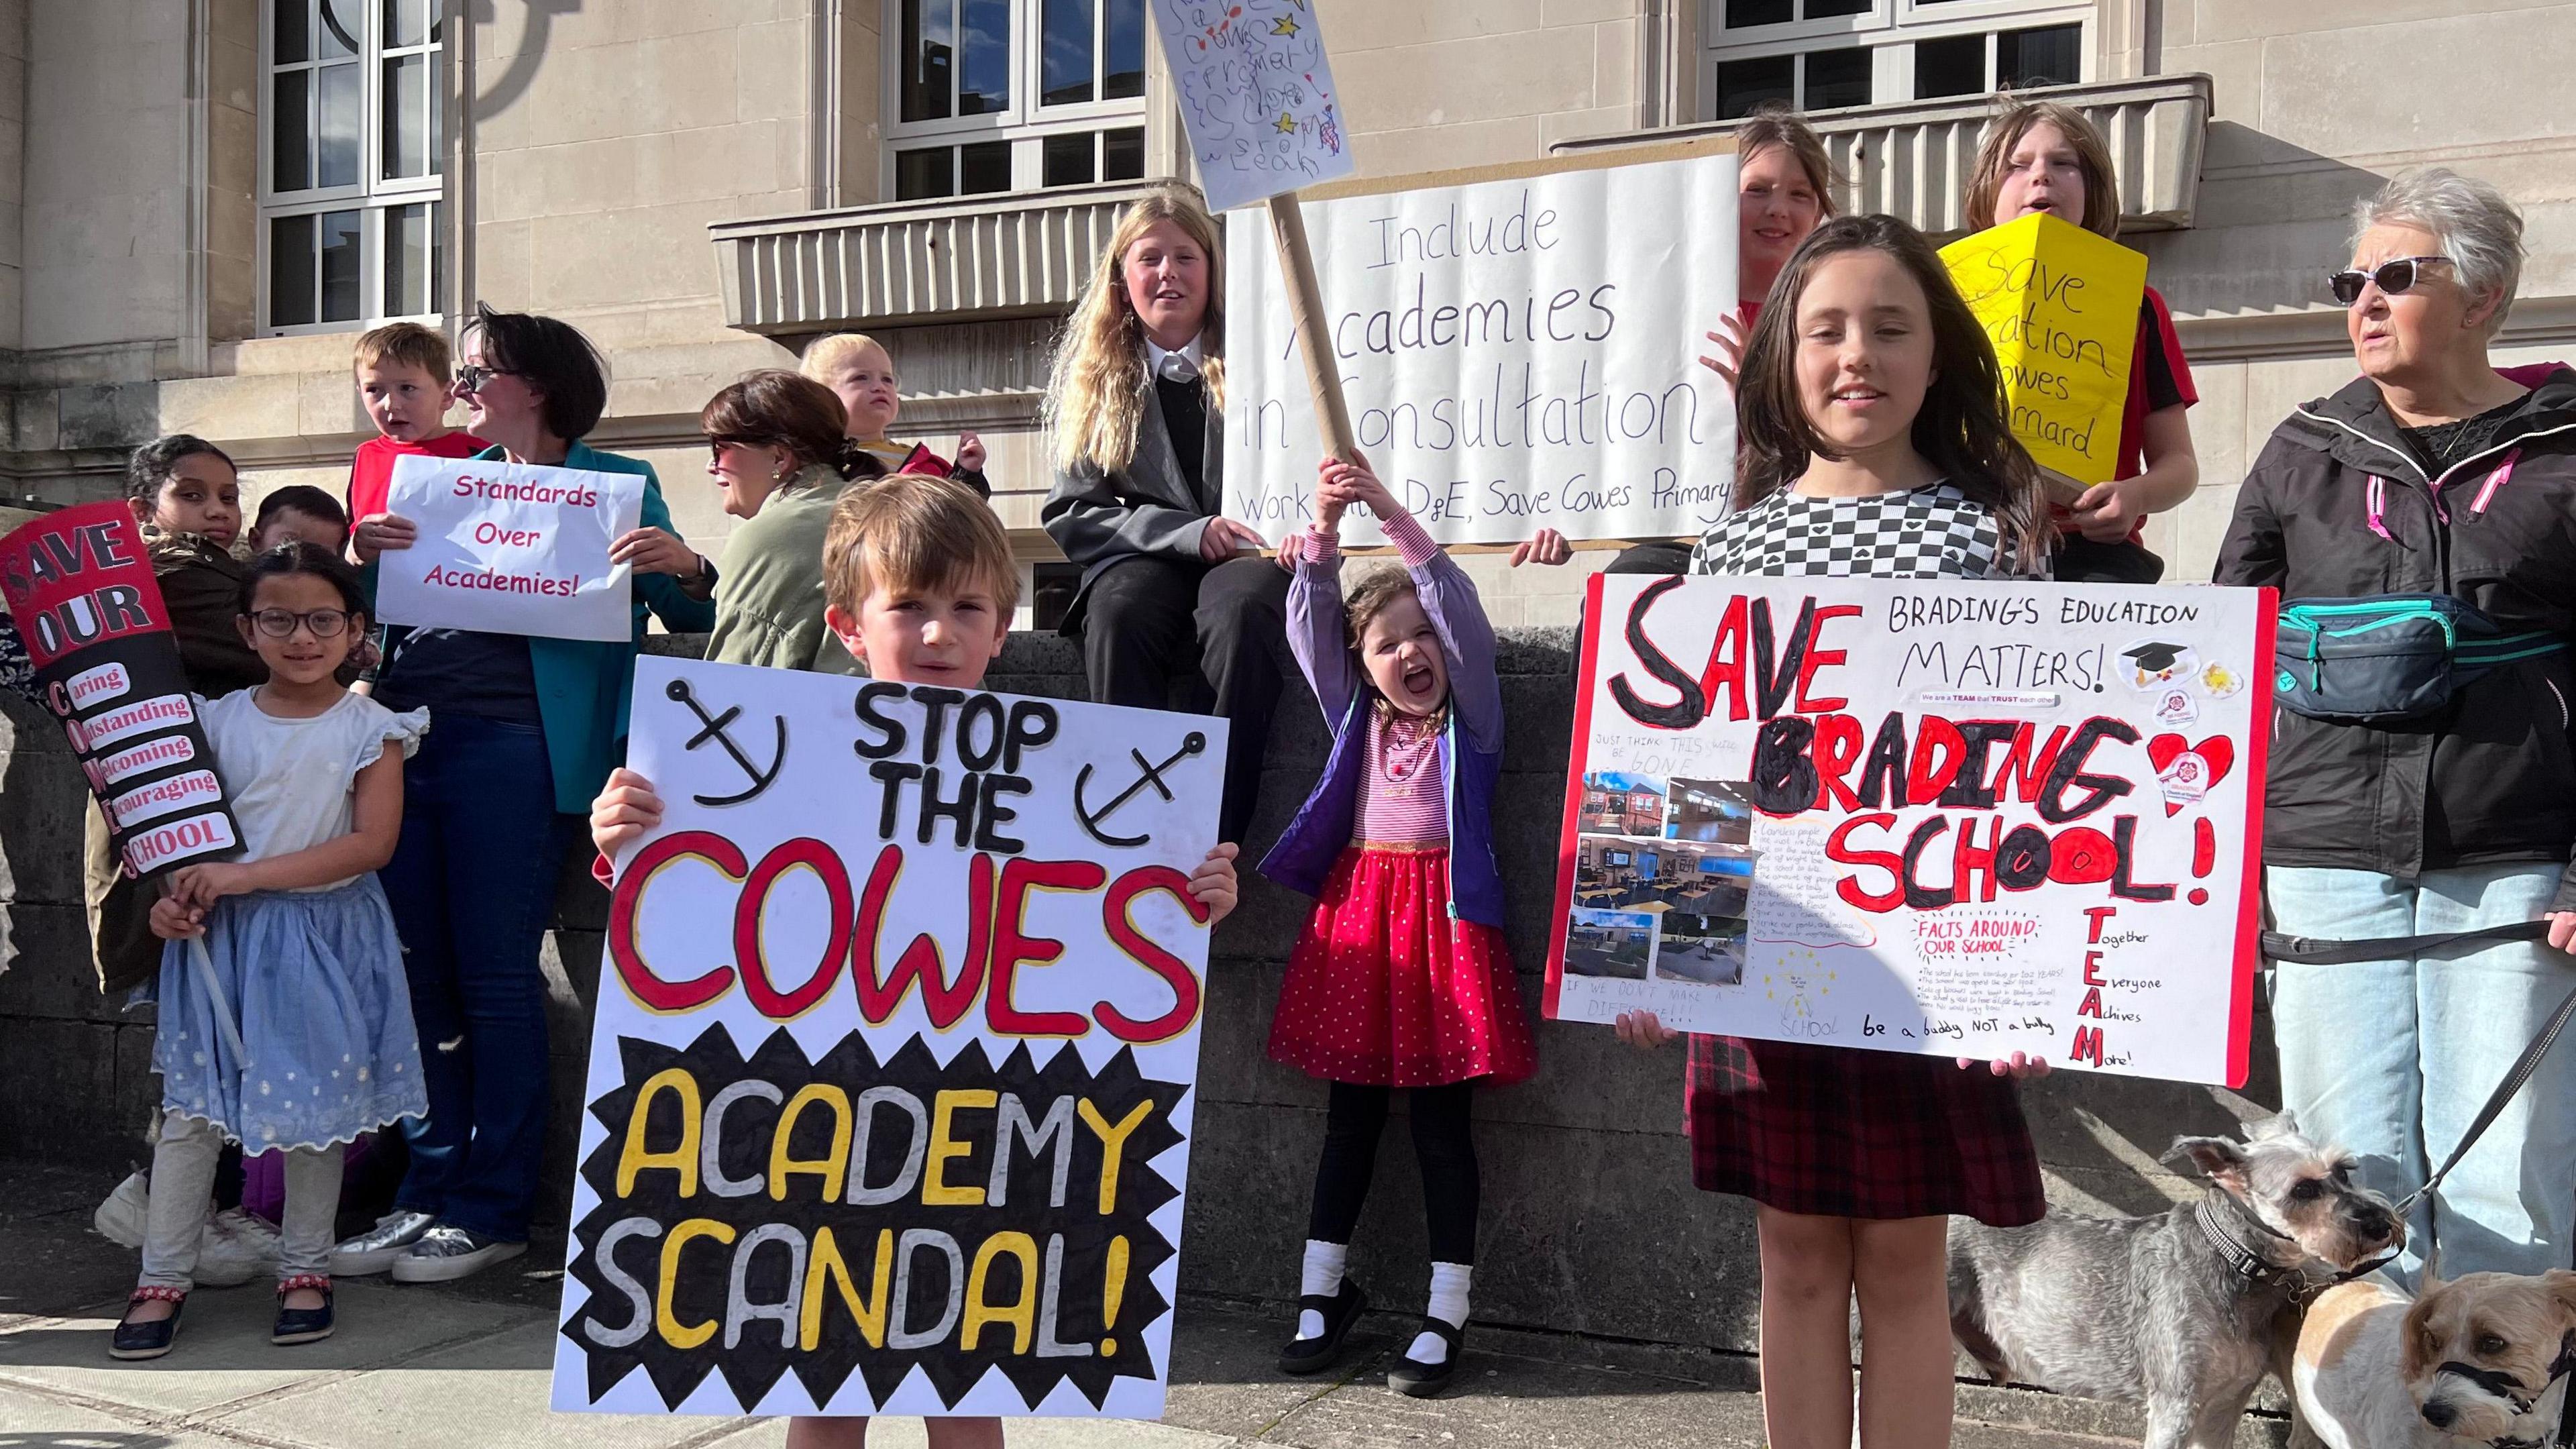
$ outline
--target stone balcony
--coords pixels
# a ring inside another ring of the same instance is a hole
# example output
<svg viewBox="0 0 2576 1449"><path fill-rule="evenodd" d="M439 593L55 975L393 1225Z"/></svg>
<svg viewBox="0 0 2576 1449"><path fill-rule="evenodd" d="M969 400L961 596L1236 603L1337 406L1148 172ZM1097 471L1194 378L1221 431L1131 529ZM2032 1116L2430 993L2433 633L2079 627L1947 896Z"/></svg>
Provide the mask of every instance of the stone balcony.
<svg viewBox="0 0 2576 1449"><path fill-rule="evenodd" d="M1894 103L1822 113L1811 117L1842 181L1835 202L1844 213L1886 212L1932 234L1964 232L1964 191L1986 123L1995 114L1993 98L1980 96ZM2092 119L2108 140L2120 181L2123 230L2145 232L2189 228L2193 222L2213 86L2208 75L2190 74L2035 89L2023 95L2070 104ZM1635 131L1559 142L1551 151L1560 155L1731 132L1738 121Z"/></svg>

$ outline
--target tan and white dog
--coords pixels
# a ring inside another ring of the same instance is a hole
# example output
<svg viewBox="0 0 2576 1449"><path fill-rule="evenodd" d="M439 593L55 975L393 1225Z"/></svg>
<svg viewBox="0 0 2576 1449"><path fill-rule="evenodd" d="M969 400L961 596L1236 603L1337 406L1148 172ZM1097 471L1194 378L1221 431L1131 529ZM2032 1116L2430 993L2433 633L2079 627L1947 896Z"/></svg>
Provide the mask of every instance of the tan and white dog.
<svg viewBox="0 0 2576 1449"><path fill-rule="evenodd" d="M2553 1270L2535 1278L2486 1272L2430 1284L2418 1299L2376 1278L2332 1287L2309 1307L2297 1339L2290 1376L2302 1427L2332 1449L2461 1449L2479 1443L2498 1449L2543 1449L2558 1430L2576 1357L2576 1272Z"/></svg>

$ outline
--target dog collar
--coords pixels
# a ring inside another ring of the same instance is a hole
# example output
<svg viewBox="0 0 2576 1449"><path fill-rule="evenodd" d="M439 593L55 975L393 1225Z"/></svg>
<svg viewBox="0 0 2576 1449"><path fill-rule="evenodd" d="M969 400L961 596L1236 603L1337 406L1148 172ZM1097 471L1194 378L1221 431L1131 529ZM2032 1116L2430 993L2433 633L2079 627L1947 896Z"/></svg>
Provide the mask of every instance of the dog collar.
<svg viewBox="0 0 2576 1449"><path fill-rule="evenodd" d="M2526 1393L2520 1380L2500 1371L2486 1370L2455 1361L2446 1361L2438 1367L2437 1374L2449 1374L2465 1378L2514 1404L2518 1412L2526 1413L2560 1380L2576 1369L2576 1332L2563 1337L2560 1352L2550 1365L2547 1376L2537 1393ZM2556 1449L2569 1449L2576 1444L2576 1390L2564 1396L2558 1426L2550 1444ZM2491 1449L2543 1449L2543 1441L2517 1437L2503 1437L2487 1441Z"/></svg>
<svg viewBox="0 0 2576 1449"><path fill-rule="evenodd" d="M2297 1273L2296 1267L2284 1267L2274 1263L2248 1243L2237 1230L2241 1226L2250 1225L2269 1237L2279 1238L2285 1236L2258 1221L2248 1223L2231 1213L2225 1214L2216 1206L2212 1195L2204 1194L2195 1205L2193 1220L2203 1235L2219 1252L2236 1274L2250 1283L2261 1284L2289 1277Z"/></svg>

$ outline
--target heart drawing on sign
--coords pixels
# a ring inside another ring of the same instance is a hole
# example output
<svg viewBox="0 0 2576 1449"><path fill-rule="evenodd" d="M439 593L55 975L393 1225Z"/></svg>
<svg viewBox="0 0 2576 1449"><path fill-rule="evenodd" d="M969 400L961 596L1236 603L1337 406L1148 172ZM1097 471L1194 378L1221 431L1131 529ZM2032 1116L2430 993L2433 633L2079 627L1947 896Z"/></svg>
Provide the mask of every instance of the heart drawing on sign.
<svg viewBox="0 0 2576 1449"><path fill-rule="evenodd" d="M2222 735L2212 735L2194 744L2178 733L2165 733L2150 737L2146 747L2162 788L2168 817L2179 813L2184 807L2198 802L2228 774L2233 764L2233 741Z"/></svg>

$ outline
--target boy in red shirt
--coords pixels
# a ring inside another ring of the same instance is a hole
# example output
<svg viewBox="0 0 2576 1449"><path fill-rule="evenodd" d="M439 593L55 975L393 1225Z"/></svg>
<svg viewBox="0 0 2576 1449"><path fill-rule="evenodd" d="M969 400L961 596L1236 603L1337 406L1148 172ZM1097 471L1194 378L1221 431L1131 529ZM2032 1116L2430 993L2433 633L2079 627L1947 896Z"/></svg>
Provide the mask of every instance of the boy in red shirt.
<svg viewBox="0 0 2576 1449"><path fill-rule="evenodd" d="M373 523L386 512L391 475L396 459L409 455L455 459L473 456L489 445L466 432L450 429L443 420L452 401L450 351L443 334L419 324L401 321L368 331L357 340L353 364L362 401L379 434L358 446L353 460L347 497L348 517L355 522L351 543L369 546L361 561L373 557L369 537Z"/></svg>

